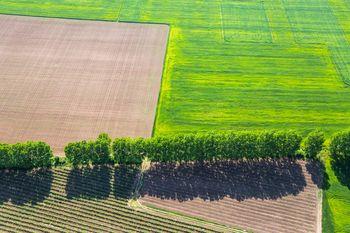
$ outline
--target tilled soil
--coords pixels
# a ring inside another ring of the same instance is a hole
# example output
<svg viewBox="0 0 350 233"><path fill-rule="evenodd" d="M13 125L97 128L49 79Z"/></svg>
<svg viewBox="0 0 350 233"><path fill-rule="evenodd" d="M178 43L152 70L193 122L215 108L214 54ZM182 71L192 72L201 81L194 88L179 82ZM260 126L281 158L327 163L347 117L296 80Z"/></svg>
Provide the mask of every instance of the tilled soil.
<svg viewBox="0 0 350 233"><path fill-rule="evenodd" d="M69 142L86 139L92 139L102 132L108 132L112 137L123 136L133 136L147 137L151 136L152 132L159 92L168 33L169 29L167 25L155 25L75 20L37 18L31 17L0 15L0 141L10 143L31 140L41 140L50 144L56 154L62 154L64 146Z"/></svg>
<svg viewBox="0 0 350 233"><path fill-rule="evenodd" d="M317 232L318 200L318 189L321 185L321 174L319 164L315 163L307 163L303 161L277 160L273 161L225 162L175 165L153 164L151 168L144 176L144 183L141 193L140 202L145 205L150 204L157 207L180 212L256 232L280 233Z"/></svg>

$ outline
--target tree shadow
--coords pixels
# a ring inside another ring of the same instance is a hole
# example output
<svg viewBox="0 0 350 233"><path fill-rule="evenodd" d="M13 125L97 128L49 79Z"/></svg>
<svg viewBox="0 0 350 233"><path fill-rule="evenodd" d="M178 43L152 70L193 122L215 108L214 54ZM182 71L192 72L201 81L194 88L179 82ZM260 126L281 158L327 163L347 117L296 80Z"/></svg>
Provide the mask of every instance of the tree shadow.
<svg viewBox="0 0 350 233"><path fill-rule="evenodd" d="M92 167L74 168L70 171L67 179L66 190L67 198L70 199L82 198L91 199L104 199L108 198L111 191L111 185L110 181L112 172L113 172L113 168L108 166L96 166Z"/></svg>
<svg viewBox="0 0 350 233"><path fill-rule="evenodd" d="M131 196L135 186L136 177L139 171L139 168L133 166L129 166L121 165L117 167L116 166L114 173L114 195L116 199L126 199L130 197Z"/></svg>
<svg viewBox="0 0 350 233"><path fill-rule="evenodd" d="M45 169L41 169L37 170L28 171L20 170L16 171L0 170L0 204L3 204L5 202L9 202L15 205L20 205L29 204L34 205L45 200L49 196L52 182L53 178L53 174L51 170Z"/></svg>
<svg viewBox="0 0 350 233"><path fill-rule="evenodd" d="M327 190L330 187L329 178L328 174L327 174L325 166L323 162L319 160L308 160L305 165L306 169L311 176L311 178L313 182L318 188Z"/></svg>
<svg viewBox="0 0 350 233"><path fill-rule="evenodd" d="M349 188L350 190L350 160L332 160L331 163L332 168L336 176L341 184Z"/></svg>
<svg viewBox="0 0 350 233"><path fill-rule="evenodd" d="M228 197L241 201L248 199L277 199L289 195L296 195L302 191L307 184L300 164L296 161L288 159L281 159L279 160L261 160L239 161L229 161L182 164L178 165L174 164L154 164L144 176L144 184L140 194L142 196L148 195L164 199L170 199L177 200L181 202L198 198L211 201L218 200Z"/></svg>

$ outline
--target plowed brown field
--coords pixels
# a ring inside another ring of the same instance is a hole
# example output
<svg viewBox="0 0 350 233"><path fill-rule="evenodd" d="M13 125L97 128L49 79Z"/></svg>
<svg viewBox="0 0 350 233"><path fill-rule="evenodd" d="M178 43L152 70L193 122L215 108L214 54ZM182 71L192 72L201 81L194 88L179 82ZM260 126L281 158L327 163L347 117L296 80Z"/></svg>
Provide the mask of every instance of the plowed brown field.
<svg viewBox="0 0 350 233"><path fill-rule="evenodd" d="M144 174L143 187L141 191L140 204L181 212L185 214L195 216L259 233L277 233L318 232L318 188L321 184L320 167L315 163L306 163L302 161L278 160L280 161L230 162L222 162L206 164L169 165L155 164Z"/></svg>
<svg viewBox="0 0 350 233"><path fill-rule="evenodd" d="M47 142L51 145L55 152L61 154L66 143L79 140L96 138L100 132L108 132L112 137L123 136L139 136L146 137L151 136L152 132L159 92L169 27L165 25L132 24L122 23L39 18L0 15L0 141L11 143L29 140L42 140Z"/></svg>

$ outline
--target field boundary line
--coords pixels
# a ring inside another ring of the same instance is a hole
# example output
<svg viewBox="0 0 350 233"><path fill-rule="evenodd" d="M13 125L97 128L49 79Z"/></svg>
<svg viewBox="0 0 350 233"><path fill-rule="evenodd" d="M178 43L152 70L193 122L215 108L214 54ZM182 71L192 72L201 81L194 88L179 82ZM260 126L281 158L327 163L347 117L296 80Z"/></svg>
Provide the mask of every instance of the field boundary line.
<svg viewBox="0 0 350 233"><path fill-rule="evenodd" d="M165 25L169 26L169 32L168 39L170 34L171 24L169 23L163 23L150 21L150 22L135 21L129 20L121 20L115 19L87 18L80 18L68 17L50 16L34 15L26 14L6 13L0 13L0 15L15 16L25 17L40 18L53 19L70 20L85 21L100 22L119 23L141 24L152 25L152 24L159 25Z"/></svg>
<svg viewBox="0 0 350 233"><path fill-rule="evenodd" d="M172 29L170 24L166 24L168 25L168 36L167 40L165 53L163 63L162 73L159 90L158 97L158 99L155 111L155 117L153 121L153 126L151 136L152 137L155 135L156 127L159 115L160 115L160 111L161 101L163 91L162 90L165 84L164 85L166 77L167 79L168 65L169 65L168 62L170 58L169 52L171 32L171 28Z"/></svg>
<svg viewBox="0 0 350 233"><path fill-rule="evenodd" d="M117 22L117 21L113 19L109 19L93 18L80 18L68 17L52 16L34 15L27 14L9 13L0 13L0 15L15 16L29 17L38 18L55 19L70 20L87 21L104 22L109 22L114 23L112 22Z"/></svg>

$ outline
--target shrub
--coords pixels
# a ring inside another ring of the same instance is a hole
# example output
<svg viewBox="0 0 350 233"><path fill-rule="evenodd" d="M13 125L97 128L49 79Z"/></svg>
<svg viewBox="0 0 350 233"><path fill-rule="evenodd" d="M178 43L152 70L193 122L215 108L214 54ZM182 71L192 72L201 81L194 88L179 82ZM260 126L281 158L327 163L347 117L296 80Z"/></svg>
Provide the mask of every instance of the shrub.
<svg viewBox="0 0 350 233"><path fill-rule="evenodd" d="M110 145L112 141L108 134L106 133L102 133L98 136L97 141L104 141L109 145Z"/></svg>
<svg viewBox="0 0 350 233"><path fill-rule="evenodd" d="M306 138L304 140L302 144L302 149L304 152L306 157L312 159L317 159L317 155L321 152L325 140L325 136L323 132L317 130L308 134Z"/></svg>
<svg viewBox="0 0 350 233"><path fill-rule="evenodd" d="M89 155L90 155L89 151L90 143L89 143L86 141L83 141L79 142L69 143L64 149L66 157L69 163L70 163L75 167L79 165L85 165L89 164Z"/></svg>
<svg viewBox="0 0 350 233"><path fill-rule="evenodd" d="M70 143L65 147L65 151L66 157L69 163L70 163L75 167L79 165L87 165L91 163L95 165L98 164L107 164L110 160L110 146L111 140L107 134L100 134L96 141L85 141Z"/></svg>
<svg viewBox="0 0 350 233"><path fill-rule="evenodd" d="M113 158L115 163L122 164L141 164L145 154L146 149L146 144L147 144L146 140L141 138L136 139L126 138L119 138L115 139L112 146L113 150Z"/></svg>
<svg viewBox="0 0 350 233"><path fill-rule="evenodd" d="M107 134L103 133L104 134L100 134L97 139L93 144L92 142L93 151L93 155L91 156L91 160L92 164L96 165L97 164L106 164L110 162L111 146L111 139Z"/></svg>
<svg viewBox="0 0 350 233"><path fill-rule="evenodd" d="M59 167L57 166L62 166L66 164L66 157L62 157L54 156L52 159L52 163L51 161L52 166Z"/></svg>
<svg viewBox="0 0 350 233"><path fill-rule="evenodd" d="M6 144L0 144L0 169L11 168L13 163L10 154L11 154L10 151L11 148L10 145Z"/></svg>
<svg viewBox="0 0 350 233"><path fill-rule="evenodd" d="M350 129L349 131L345 131L337 133L332 137L329 149L330 149L330 154L332 159L346 162L350 162Z"/></svg>
<svg viewBox="0 0 350 233"><path fill-rule="evenodd" d="M273 137L275 141L274 150L275 153L272 152L272 156L269 157L273 157L276 158L287 157L294 158L296 154L296 153L300 148L300 144L302 140L302 137L297 133L293 131L278 131L274 132ZM270 145L266 144L268 145L264 145L266 149L267 148L270 148Z"/></svg>
<svg viewBox="0 0 350 233"><path fill-rule="evenodd" d="M5 168L14 169L12 168L21 169L26 169L42 167L51 167L51 160L53 156L50 147L46 143L42 142L26 142L24 143L17 143L12 145L6 144L0 144L0 168Z"/></svg>
<svg viewBox="0 0 350 233"><path fill-rule="evenodd" d="M334 172L339 181L342 185L347 186L350 190L350 129L349 131L345 131L335 134L332 138L330 145L331 165Z"/></svg>
<svg viewBox="0 0 350 233"><path fill-rule="evenodd" d="M31 161L32 167L50 167L51 165L51 159L53 156L51 149L49 145L43 142L27 142L26 145L26 151L29 156Z"/></svg>

